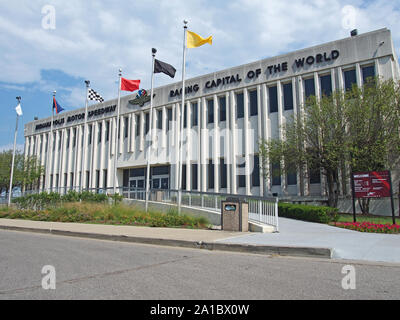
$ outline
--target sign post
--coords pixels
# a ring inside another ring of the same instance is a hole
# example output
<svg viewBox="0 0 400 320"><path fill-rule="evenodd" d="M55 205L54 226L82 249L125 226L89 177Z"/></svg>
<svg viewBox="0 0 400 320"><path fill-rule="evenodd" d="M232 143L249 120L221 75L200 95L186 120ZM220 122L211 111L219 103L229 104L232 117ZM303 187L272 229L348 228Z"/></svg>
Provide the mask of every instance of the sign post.
<svg viewBox="0 0 400 320"><path fill-rule="evenodd" d="M355 205L355 198L371 198L378 199L386 197L390 197L391 201L393 224L395 224L395 219L394 208L392 184L390 171L374 171L370 172L366 172L352 173L353 212L354 218L354 222L356 222Z"/></svg>

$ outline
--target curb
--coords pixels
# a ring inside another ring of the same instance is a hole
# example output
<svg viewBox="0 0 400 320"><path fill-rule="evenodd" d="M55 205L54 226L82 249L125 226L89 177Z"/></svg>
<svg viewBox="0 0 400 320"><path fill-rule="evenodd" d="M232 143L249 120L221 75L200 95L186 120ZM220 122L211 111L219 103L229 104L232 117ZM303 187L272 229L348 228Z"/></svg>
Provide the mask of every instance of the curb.
<svg viewBox="0 0 400 320"><path fill-rule="evenodd" d="M332 257L332 248L306 247L297 247L287 246L283 247L279 246L257 245L237 244L232 244L216 242L196 242L185 240L166 239L128 236L124 235L114 235L91 233L68 231L53 229L46 229L22 227L10 226L0 226L0 229L5 230L57 235L102 240L136 243L177 247L196 249L203 249L213 251L221 251L247 253L269 255L307 257L331 259Z"/></svg>

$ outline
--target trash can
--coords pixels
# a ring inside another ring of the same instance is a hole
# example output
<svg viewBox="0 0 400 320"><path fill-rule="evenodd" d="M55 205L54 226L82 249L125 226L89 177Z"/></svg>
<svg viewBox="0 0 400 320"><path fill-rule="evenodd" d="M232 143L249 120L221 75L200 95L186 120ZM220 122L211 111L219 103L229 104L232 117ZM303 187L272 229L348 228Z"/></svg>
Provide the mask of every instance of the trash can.
<svg viewBox="0 0 400 320"><path fill-rule="evenodd" d="M248 203L243 201L238 198L227 198L226 200L221 202L221 226L222 230L231 231L248 232Z"/></svg>

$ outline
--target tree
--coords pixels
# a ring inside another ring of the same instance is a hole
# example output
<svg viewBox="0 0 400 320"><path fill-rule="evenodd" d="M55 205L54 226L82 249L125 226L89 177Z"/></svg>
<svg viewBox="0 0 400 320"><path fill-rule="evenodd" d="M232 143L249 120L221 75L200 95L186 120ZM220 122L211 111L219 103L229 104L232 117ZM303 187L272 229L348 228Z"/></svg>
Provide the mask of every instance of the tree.
<svg viewBox="0 0 400 320"><path fill-rule="evenodd" d="M39 163L36 157L31 156L25 159L23 152L17 151L16 150L14 166L13 183L13 187L20 187L30 185L37 182L44 173L44 168ZM6 191L8 192L10 180L12 159L12 150L7 151L0 152L0 192Z"/></svg>
<svg viewBox="0 0 400 320"><path fill-rule="evenodd" d="M272 139L268 141L260 140L260 151L263 169L267 167L269 163L280 163L283 173L298 172L306 177L313 170L319 170L326 179L326 183L329 206L336 207L339 194L338 190L339 172L343 173L343 180L347 181L348 171L372 171L393 167L400 155L400 138L399 134L400 116L399 103L400 99L399 85L391 80L382 82L377 79L373 79L361 88L355 86L348 92L338 91L329 96L324 96L320 99L310 96L304 107L304 113L295 114L282 128L282 139ZM368 213L368 208L361 200L360 205L363 213ZM267 175L272 173L264 171ZM345 181L342 185L347 186ZM304 186L300 185L301 191Z"/></svg>

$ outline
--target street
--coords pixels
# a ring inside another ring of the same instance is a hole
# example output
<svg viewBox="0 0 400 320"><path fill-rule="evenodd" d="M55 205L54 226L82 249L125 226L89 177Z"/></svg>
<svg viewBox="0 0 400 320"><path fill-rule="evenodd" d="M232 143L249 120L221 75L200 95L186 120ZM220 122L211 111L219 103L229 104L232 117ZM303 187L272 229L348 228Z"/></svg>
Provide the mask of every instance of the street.
<svg viewBox="0 0 400 320"><path fill-rule="evenodd" d="M218 300L299 299L398 299L400 295L399 265L384 263L373 263L350 261L283 257L177 248L86 239L0 230L0 299L130 299L201 300L205 299ZM342 281L347 275L341 272L346 264L355 268L355 289L343 290ZM48 271L42 273L44 265L55 268L54 281L55 289L43 289L43 279L49 275Z"/></svg>

